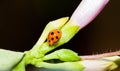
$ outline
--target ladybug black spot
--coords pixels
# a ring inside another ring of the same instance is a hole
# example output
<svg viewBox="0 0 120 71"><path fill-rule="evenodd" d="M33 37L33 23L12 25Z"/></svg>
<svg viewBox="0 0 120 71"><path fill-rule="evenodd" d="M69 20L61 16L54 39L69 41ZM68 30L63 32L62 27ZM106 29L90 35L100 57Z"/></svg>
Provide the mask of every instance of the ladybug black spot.
<svg viewBox="0 0 120 71"><path fill-rule="evenodd" d="M51 40L54 40L54 38L51 38Z"/></svg>
<svg viewBox="0 0 120 71"><path fill-rule="evenodd" d="M54 32L51 32L51 35L54 35Z"/></svg>
<svg viewBox="0 0 120 71"><path fill-rule="evenodd" d="M58 36L56 36L56 39L58 39Z"/></svg>
<svg viewBox="0 0 120 71"><path fill-rule="evenodd" d="M47 41L50 42L50 41L51 40Z"/></svg>
<svg viewBox="0 0 120 71"><path fill-rule="evenodd" d="M60 33L58 30L57 33Z"/></svg>

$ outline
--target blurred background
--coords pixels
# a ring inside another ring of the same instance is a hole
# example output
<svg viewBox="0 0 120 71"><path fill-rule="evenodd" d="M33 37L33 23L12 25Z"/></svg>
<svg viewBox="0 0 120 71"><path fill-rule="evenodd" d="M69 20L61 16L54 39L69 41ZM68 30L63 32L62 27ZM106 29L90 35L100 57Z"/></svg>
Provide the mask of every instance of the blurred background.
<svg viewBox="0 0 120 71"><path fill-rule="evenodd" d="M70 17L78 5L81 1L82 0L0 0L0 48L12 50L17 51L23 51L30 50L36 42L41 34L46 24L50 21L55 20L59 18L68 16ZM101 53L115 51L120 49L120 4L120 0L110 0L109 4L108 4L95 20L92 21L88 26L84 28L80 31L76 35L72 40L63 46L59 47L62 48L67 48L71 49L76 52L80 54L78 55L84 55Z"/></svg>
<svg viewBox="0 0 120 71"><path fill-rule="evenodd" d="M31 49L38 39L46 24L50 21L55 20L59 18L68 16L70 17L78 5L81 1L81 0L38 0L0 0L0 48L12 50L17 51L23 51ZM68 48L73 50L77 52L81 55L92 54L107 52L119 50L120 44L120 3L119 5L120 1L118 0L110 0L109 4L107 5L97 18L93 21L88 26L84 28L69 42L63 46L60 47L63 48Z"/></svg>

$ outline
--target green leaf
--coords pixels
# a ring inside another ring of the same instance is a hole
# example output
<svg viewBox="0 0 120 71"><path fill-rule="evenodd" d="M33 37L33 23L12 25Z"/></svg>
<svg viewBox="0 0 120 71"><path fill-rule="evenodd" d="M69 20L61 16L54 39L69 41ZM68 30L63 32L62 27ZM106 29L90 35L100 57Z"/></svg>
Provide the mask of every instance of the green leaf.
<svg viewBox="0 0 120 71"><path fill-rule="evenodd" d="M59 50L58 50L54 52L53 52L50 54L47 55L42 59L45 60L58 59L62 61L70 61L68 62L73 61L77 61L81 60L79 56L78 57L77 53L73 52L72 50L66 49L61 49Z"/></svg>
<svg viewBox="0 0 120 71"><path fill-rule="evenodd" d="M24 55L24 53L20 52L11 51L2 49L0 49L0 71L10 71L14 66L20 62Z"/></svg>

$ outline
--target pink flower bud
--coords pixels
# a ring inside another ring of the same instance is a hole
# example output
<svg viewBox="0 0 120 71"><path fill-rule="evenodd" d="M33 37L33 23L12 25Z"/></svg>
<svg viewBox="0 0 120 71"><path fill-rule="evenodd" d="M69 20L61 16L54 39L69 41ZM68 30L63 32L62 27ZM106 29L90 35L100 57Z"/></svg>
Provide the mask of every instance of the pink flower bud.
<svg viewBox="0 0 120 71"><path fill-rule="evenodd" d="M82 0L82 1L77 8L71 17L70 21L71 19L73 21L81 27L79 28L83 28L84 27L92 21L102 10L109 1L110 0Z"/></svg>

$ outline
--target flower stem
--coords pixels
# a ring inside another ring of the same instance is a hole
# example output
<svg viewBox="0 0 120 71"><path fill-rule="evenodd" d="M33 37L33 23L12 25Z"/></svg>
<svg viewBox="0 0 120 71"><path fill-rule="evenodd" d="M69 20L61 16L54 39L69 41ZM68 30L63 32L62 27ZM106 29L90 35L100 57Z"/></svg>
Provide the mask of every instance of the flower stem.
<svg viewBox="0 0 120 71"><path fill-rule="evenodd" d="M84 60L88 60L99 59L105 57L117 56L120 55L120 50L118 50L118 51L106 53L101 54L91 55L79 56Z"/></svg>

